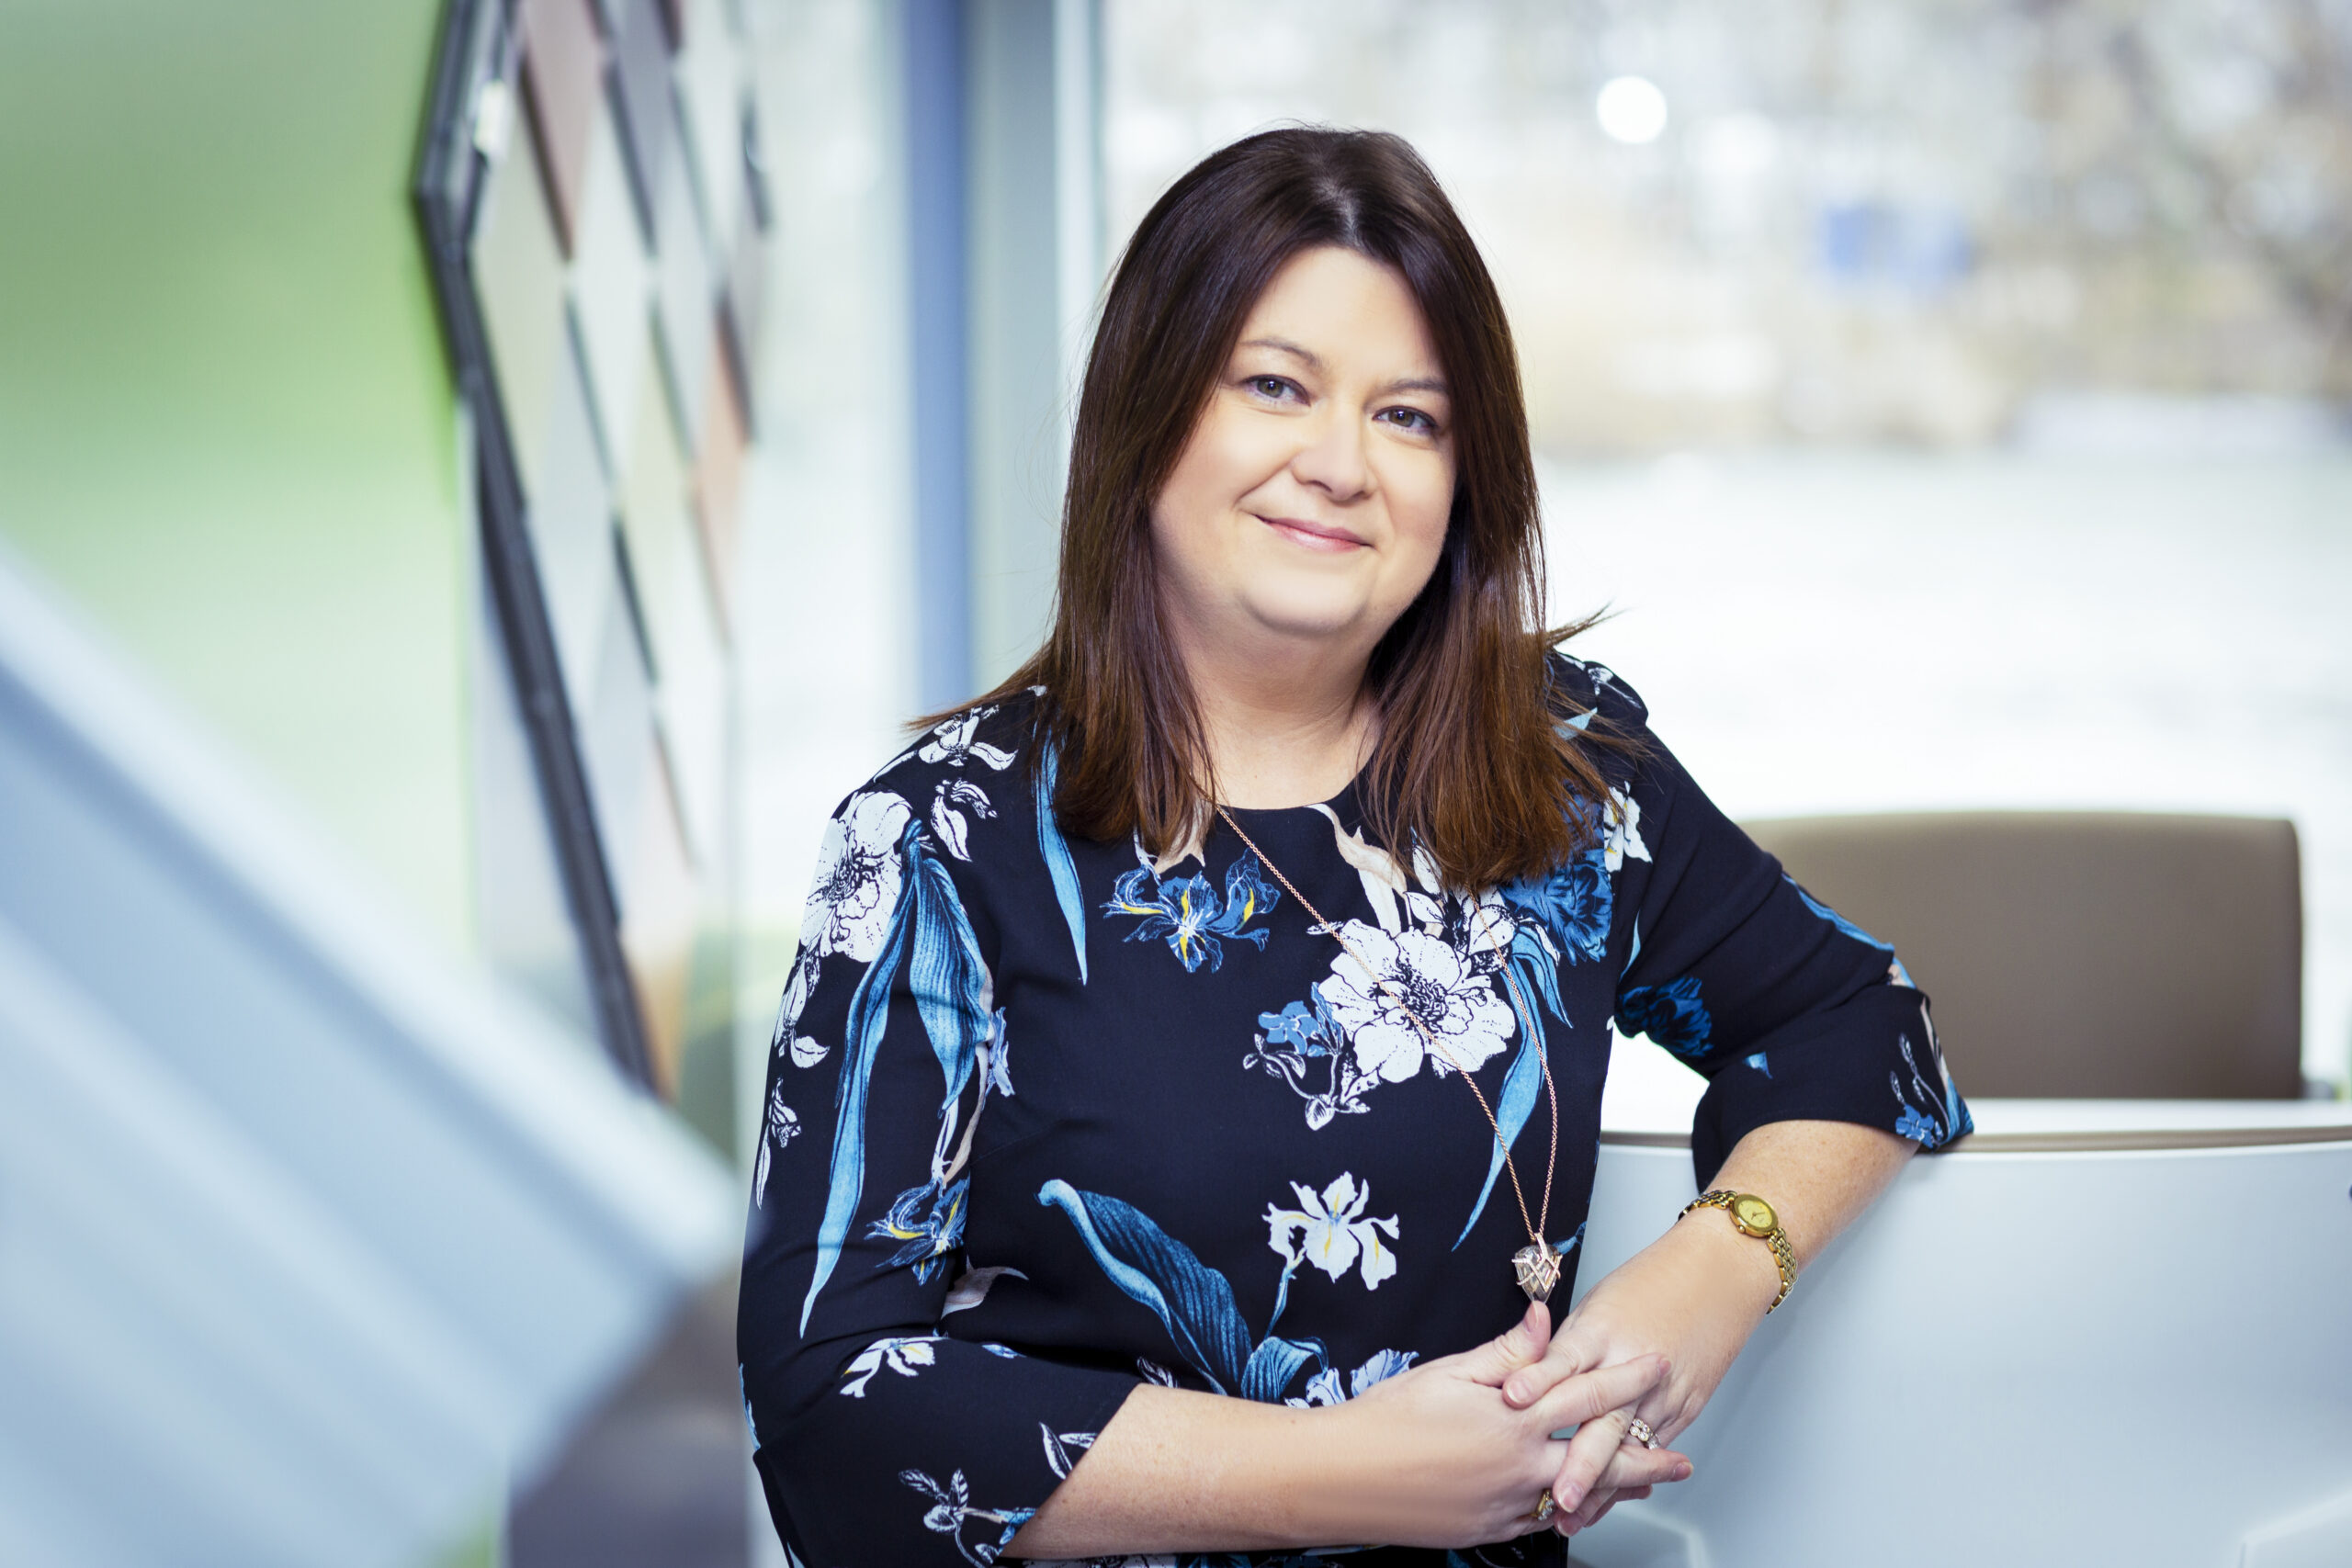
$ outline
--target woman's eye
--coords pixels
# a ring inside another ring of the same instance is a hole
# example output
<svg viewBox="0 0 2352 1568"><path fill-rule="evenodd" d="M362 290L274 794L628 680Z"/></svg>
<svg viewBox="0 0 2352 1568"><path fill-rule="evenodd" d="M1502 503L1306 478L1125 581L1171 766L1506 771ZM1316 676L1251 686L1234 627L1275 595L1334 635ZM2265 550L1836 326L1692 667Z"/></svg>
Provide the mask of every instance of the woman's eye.
<svg viewBox="0 0 2352 1568"><path fill-rule="evenodd" d="M1434 434L1438 427L1433 418L1422 411L1401 407L1385 411L1380 417L1411 433L1424 434Z"/></svg>
<svg viewBox="0 0 2352 1568"><path fill-rule="evenodd" d="M1249 384L1252 390L1261 396L1272 400L1280 400L1292 390L1291 383L1283 378L1274 376L1260 376L1251 378Z"/></svg>

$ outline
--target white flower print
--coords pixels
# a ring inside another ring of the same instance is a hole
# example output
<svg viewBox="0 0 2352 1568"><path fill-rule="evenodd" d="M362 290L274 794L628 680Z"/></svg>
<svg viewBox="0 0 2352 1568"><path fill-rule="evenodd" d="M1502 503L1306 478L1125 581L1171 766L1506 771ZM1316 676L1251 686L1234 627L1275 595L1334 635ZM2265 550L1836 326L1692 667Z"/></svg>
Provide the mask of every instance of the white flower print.
<svg viewBox="0 0 2352 1568"><path fill-rule="evenodd" d="M1428 1054L1414 1018L1429 1029L1439 1049L1430 1063L1441 1077L1449 1069L1475 1070L1501 1051L1517 1028L1510 1008L1496 992L1489 976L1475 971L1463 954L1440 938L1412 929L1392 935L1363 921L1349 920L1342 930L1346 943L1320 990L1331 1014L1348 1031L1359 1065L1388 1082L1403 1082L1418 1075Z"/></svg>
<svg viewBox="0 0 2352 1568"><path fill-rule="evenodd" d="M1294 1269L1303 1262L1317 1267L1336 1281L1358 1265L1366 1290L1374 1290L1397 1271L1397 1260L1392 1248L1381 1240L1384 1231L1391 1243L1398 1236L1398 1218L1369 1219L1363 1217L1369 1200L1369 1183L1359 1187L1351 1174L1344 1172L1319 1193L1303 1183L1291 1183L1302 1207L1289 1211L1268 1205L1269 1246Z"/></svg>
<svg viewBox="0 0 2352 1568"><path fill-rule="evenodd" d="M875 1342L853 1359L843 1371L844 1383L839 1393L847 1397L865 1398L866 1386L878 1371L886 1368L903 1377L915 1377L919 1368L933 1366L936 1358L932 1347L943 1337L930 1336L885 1338Z"/></svg>
<svg viewBox="0 0 2352 1568"><path fill-rule="evenodd" d="M788 1049L795 1065L806 1068L823 1061L829 1045L797 1032L797 1022L818 975L820 961L831 953L870 964L879 950L899 895L903 871L899 840L913 811L895 794L876 791L854 796L845 811L828 823L820 849L816 872L803 914L801 942L784 992L771 1038L771 1052L781 1055Z"/></svg>
<svg viewBox="0 0 2352 1568"><path fill-rule="evenodd" d="M940 1313L941 1317L980 1306L997 1280L1006 1276L1025 1280L1029 1277L1019 1269L1009 1266L994 1266L984 1268L968 1268L955 1282Z"/></svg>
<svg viewBox="0 0 2352 1568"><path fill-rule="evenodd" d="M1306 1385L1304 1397L1292 1396L1284 1402L1295 1407L1329 1406L1361 1396L1367 1389L1408 1369L1418 1353L1385 1348L1377 1351L1351 1375L1347 1386L1343 1387L1337 1368L1329 1368L1317 1373Z"/></svg>
<svg viewBox="0 0 2352 1568"><path fill-rule="evenodd" d="M1041 1421L1039 1425L1043 1450L1048 1467L1057 1478L1066 1478L1077 1462L1076 1455L1081 1455L1091 1448L1099 1434L1092 1432L1056 1433L1048 1424Z"/></svg>
<svg viewBox="0 0 2352 1568"><path fill-rule="evenodd" d="M1002 771L1013 761L1015 754L975 739L979 724L997 710L994 705L971 710L933 728L931 739L917 750L921 761L961 768L968 759L976 757L994 770Z"/></svg>
<svg viewBox="0 0 2352 1568"><path fill-rule="evenodd" d="M930 818L933 830L945 849L957 859L969 861L968 823L963 810L969 809L974 817L985 819L998 815L985 791L967 780L959 778L940 783L935 793Z"/></svg>
<svg viewBox="0 0 2352 1568"><path fill-rule="evenodd" d="M784 1100L781 1085L772 1087L765 1122L756 1159L754 1206L763 1205L765 1185L774 1157L781 1153L801 1131L797 1115Z"/></svg>
<svg viewBox="0 0 2352 1568"><path fill-rule="evenodd" d="M1405 874L1395 859L1386 850L1365 840L1361 832L1351 833L1344 829L1337 814L1329 807L1317 803L1309 807L1327 818L1332 825L1338 853L1358 872L1367 898L1382 929L1393 932L1401 929L1396 899L1408 889Z"/></svg>
<svg viewBox="0 0 2352 1568"><path fill-rule="evenodd" d="M771 1052L779 1054L785 1051L787 1043L791 1041L796 1061L801 1066L811 1066L824 1055L825 1047L817 1044L816 1056L807 1061L798 1060L799 1043L794 1038L800 1015L805 1007L816 970L816 960L804 947L795 959L771 1032Z"/></svg>
<svg viewBox="0 0 2352 1568"><path fill-rule="evenodd" d="M802 944L804 958L837 953L859 962L871 962L878 952L899 894L903 870L899 840L912 813L907 802L894 793L876 791L854 796L846 810L829 823L820 849L816 875L803 916Z"/></svg>
<svg viewBox="0 0 2352 1568"><path fill-rule="evenodd" d="M1602 811L1605 829L1605 870L1611 874L1617 873L1626 859L1650 861L1651 855L1639 829L1641 808L1630 793L1619 787L1611 786Z"/></svg>

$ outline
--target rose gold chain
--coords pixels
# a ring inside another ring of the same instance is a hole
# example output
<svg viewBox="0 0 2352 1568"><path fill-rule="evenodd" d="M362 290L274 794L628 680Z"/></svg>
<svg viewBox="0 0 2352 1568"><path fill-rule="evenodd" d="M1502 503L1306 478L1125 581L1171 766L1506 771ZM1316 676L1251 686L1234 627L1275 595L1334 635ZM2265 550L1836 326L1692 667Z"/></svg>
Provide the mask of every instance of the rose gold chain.
<svg viewBox="0 0 2352 1568"><path fill-rule="evenodd" d="M1328 920L1239 825L1221 803L1216 813L1283 887L1364 971L1367 981L1379 986L1420 1034L1428 1049L1453 1068L1472 1092L1490 1125L1531 1240L1538 1248L1548 1248L1548 1242L1531 1215L1510 1148L1493 1111L1467 1066L1439 1043L1433 1032L1404 998L1404 987L1392 979L1379 977L1333 921ZM1546 1094L1551 1127L1542 1211L1546 1225L1551 1205L1558 1141L1559 1121L1555 1092L1543 1041L1535 1042Z"/></svg>

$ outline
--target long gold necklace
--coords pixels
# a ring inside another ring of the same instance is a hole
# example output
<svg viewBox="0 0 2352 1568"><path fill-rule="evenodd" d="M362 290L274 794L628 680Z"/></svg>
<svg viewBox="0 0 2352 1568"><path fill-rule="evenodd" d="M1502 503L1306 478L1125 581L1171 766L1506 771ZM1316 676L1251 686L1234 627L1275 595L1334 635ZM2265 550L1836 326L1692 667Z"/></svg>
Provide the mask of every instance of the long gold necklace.
<svg viewBox="0 0 2352 1568"><path fill-rule="evenodd" d="M1562 1274L1559 1250L1545 1240L1543 1230L1530 1212L1509 1145L1492 1110L1467 1066L1439 1043L1436 1034L1409 1004L1405 986L1392 976L1380 976L1349 941L1340 926L1327 919L1245 831L1222 803L1216 809L1226 824L1322 929L1329 932L1363 971L1368 981L1379 987L1415 1027L1429 1052L1452 1066L1474 1095L1492 1131L1531 1242L1513 1255L1512 1262L1518 1284L1532 1301L1547 1301ZM1536 1044L1548 1103L1551 1133L1541 1214L1548 1225L1558 1142L1559 1116L1547 1054L1539 1040Z"/></svg>

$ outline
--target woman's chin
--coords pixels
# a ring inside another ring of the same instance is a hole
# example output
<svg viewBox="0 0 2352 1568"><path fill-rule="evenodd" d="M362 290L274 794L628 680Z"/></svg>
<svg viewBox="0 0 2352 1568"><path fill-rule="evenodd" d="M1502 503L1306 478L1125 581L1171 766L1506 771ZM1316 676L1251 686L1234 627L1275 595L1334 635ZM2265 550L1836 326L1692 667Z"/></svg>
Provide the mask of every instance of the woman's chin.
<svg viewBox="0 0 2352 1568"><path fill-rule="evenodd" d="M1364 628L1374 621L1374 606L1361 596L1321 596L1297 595L1280 598L1255 597L1244 606L1250 626L1268 642L1306 648L1351 646L1363 639Z"/></svg>

